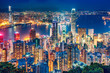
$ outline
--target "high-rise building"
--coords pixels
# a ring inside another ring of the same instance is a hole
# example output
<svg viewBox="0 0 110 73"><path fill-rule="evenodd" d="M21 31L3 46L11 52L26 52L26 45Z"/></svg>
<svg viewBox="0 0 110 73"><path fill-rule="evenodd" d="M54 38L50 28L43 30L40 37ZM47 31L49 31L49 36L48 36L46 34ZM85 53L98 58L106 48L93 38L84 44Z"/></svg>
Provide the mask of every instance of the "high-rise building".
<svg viewBox="0 0 110 73"><path fill-rule="evenodd" d="M79 41L81 44L81 42L84 43L85 42L86 34L86 28L78 28Z"/></svg>
<svg viewBox="0 0 110 73"><path fill-rule="evenodd" d="M67 51L68 57L68 67L69 69L72 68L72 63L77 60L78 62L80 58L80 55L79 57L80 52L78 48L78 45L76 44L69 44L68 47Z"/></svg>
<svg viewBox="0 0 110 73"><path fill-rule="evenodd" d="M14 58L19 59L21 59L23 54L23 41L17 40L17 41L13 43L13 46Z"/></svg>
<svg viewBox="0 0 110 73"><path fill-rule="evenodd" d="M62 24L62 35L61 38L62 36L61 40L66 42L66 24Z"/></svg>
<svg viewBox="0 0 110 73"><path fill-rule="evenodd" d="M50 38L52 35L52 28L50 28Z"/></svg>
<svg viewBox="0 0 110 73"><path fill-rule="evenodd" d="M78 45L76 44L74 44L73 51L73 58L72 62L77 61L75 60L79 61L80 59L80 55L79 57L80 52L78 48Z"/></svg>
<svg viewBox="0 0 110 73"><path fill-rule="evenodd" d="M67 53L68 57L68 68L71 68L72 66L72 47L73 49L72 45L68 45Z"/></svg>
<svg viewBox="0 0 110 73"><path fill-rule="evenodd" d="M55 42L58 40L58 25L57 21L53 21L52 26L52 41Z"/></svg>
<svg viewBox="0 0 110 73"><path fill-rule="evenodd" d="M94 33L94 29L88 29L88 35L91 36L92 40L93 39Z"/></svg>
<svg viewBox="0 0 110 73"><path fill-rule="evenodd" d="M30 33L30 40L32 40L36 38L36 32L34 28L31 28Z"/></svg>
<svg viewBox="0 0 110 73"><path fill-rule="evenodd" d="M36 48L35 49L34 60L34 64L37 64L39 61L39 51L38 47Z"/></svg>
<svg viewBox="0 0 110 73"><path fill-rule="evenodd" d="M2 61L2 62L6 62L7 60L7 50L8 49L4 48L2 50L2 59L1 57Z"/></svg>
<svg viewBox="0 0 110 73"><path fill-rule="evenodd" d="M9 6L9 23L12 23L12 15L11 6Z"/></svg>
<svg viewBox="0 0 110 73"><path fill-rule="evenodd" d="M86 63L86 56L87 52L84 47L81 51L80 57L80 61Z"/></svg>
<svg viewBox="0 0 110 73"><path fill-rule="evenodd" d="M25 44L25 53L28 52L29 52L34 55L35 47L35 43L31 42L29 42ZM24 46L24 45L23 44L23 46Z"/></svg>
<svg viewBox="0 0 110 73"><path fill-rule="evenodd" d="M35 47L38 47L40 44L40 39L38 38L36 38L32 41L35 43Z"/></svg>
<svg viewBox="0 0 110 73"><path fill-rule="evenodd" d="M71 31L73 36L75 36L76 32L76 22L77 16L75 8L72 8L71 13Z"/></svg>
<svg viewBox="0 0 110 73"><path fill-rule="evenodd" d="M70 42L68 43L73 43L73 37L72 32L69 32L69 38Z"/></svg>
<svg viewBox="0 0 110 73"><path fill-rule="evenodd" d="M50 51L48 57L49 61L48 59L49 72L52 72L53 70L53 64L55 57L54 53Z"/></svg>
<svg viewBox="0 0 110 73"><path fill-rule="evenodd" d="M3 41L3 34L0 34L0 43L4 42Z"/></svg>
<svg viewBox="0 0 110 73"><path fill-rule="evenodd" d="M15 32L14 34L14 38L15 42L18 40L20 40L20 33L19 32Z"/></svg>

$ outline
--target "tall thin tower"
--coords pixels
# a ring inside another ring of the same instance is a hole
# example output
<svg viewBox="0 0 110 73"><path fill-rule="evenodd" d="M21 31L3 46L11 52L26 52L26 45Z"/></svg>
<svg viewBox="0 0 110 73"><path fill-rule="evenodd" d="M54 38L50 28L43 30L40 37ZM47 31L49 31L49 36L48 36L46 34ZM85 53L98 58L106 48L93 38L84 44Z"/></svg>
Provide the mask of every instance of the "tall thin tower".
<svg viewBox="0 0 110 73"><path fill-rule="evenodd" d="M12 23L12 17L11 6L9 6L9 23Z"/></svg>
<svg viewBox="0 0 110 73"><path fill-rule="evenodd" d="M71 13L71 31L73 36L75 36L76 32L76 21L77 17L75 8L72 8Z"/></svg>

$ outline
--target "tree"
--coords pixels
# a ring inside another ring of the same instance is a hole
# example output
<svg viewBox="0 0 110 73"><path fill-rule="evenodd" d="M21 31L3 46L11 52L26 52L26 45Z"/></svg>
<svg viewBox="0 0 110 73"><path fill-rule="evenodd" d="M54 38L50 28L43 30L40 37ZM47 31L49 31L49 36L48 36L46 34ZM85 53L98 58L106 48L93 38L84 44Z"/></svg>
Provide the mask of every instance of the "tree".
<svg viewBox="0 0 110 73"><path fill-rule="evenodd" d="M25 70L26 69L19 69L15 67L13 67L15 66L10 63L6 62L0 62L0 73L26 73Z"/></svg>
<svg viewBox="0 0 110 73"><path fill-rule="evenodd" d="M69 73L82 73L82 69L79 67L74 68L76 69L71 69L71 70L67 72Z"/></svg>
<svg viewBox="0 0 110 73"><path fill-rule="evenodd" d="M83 71L81 72L84 73L104 73L104 71L101 64L95 63L93 63L89 66L84 67Z"/></svg>

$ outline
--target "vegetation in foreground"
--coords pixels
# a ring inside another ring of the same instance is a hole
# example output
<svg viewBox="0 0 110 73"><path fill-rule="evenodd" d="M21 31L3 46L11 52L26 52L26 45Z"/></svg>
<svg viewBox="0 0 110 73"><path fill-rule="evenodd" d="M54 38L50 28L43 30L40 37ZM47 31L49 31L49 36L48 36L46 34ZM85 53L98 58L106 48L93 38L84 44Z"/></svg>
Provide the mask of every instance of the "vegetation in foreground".
<svg viewBox="0 0 110 73"><path fill-rule="evenodd" d="M76 69L72 69L68 71L64 71L63 73L110 73L110 65L108 66L96 63L91 63L91 65L90 66L86 66L82 69L79 67L74 68Z"/></svg>

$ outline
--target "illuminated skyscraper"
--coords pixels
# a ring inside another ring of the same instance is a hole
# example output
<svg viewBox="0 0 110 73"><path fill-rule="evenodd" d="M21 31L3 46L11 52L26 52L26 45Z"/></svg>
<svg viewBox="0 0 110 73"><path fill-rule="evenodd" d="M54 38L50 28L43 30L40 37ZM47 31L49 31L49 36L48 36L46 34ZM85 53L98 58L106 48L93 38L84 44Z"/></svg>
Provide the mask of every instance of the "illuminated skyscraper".
<svg viewBox="0 0 110 73"><path fill-rule="evenodd" d="M66 24L62 24L62 41L65 41L66 43Z"/></svg>
<svg viewBox="0 0 110 73"><path fill-rule="evenodd" d="M86 28L78 28L79 41L80 43L83 42L84 43L85 42L86 34Z"/></svg>
<svg viewBox="0 0 110 73"><path fill-rule="evenodd" d="M39 51L38 47L36 48L35 49L34 60L34 62L36 65L39 61Z"/></svg>
<svg viewBox="0 0 110 73"><path fill-rule="evenodd" d="M40 44L40 40L41 39L37 38L32 41L35 43L35 47L38 47Z"/></svg>
<svg viewBox="0 0 110 73"><path fill-rule="evenodd" d="M4 42L3 41L3 34L0 34L0 43Z"/></svg>
<svg viewBox="0 0 110 73"><path fill-rule="evenodd" d="M50 38L52 35L52 28L50 28Z"/></svg>
<svg viewBox="0 0 110 73"><path fill-rule="evenodd" d="M57 41L58 39L58 23L55 21L53 21L52 26L52 38L53 42Z"/></svg>
<svg viewBox="0 0 110 73"><path fill-rule="evenodd" d="M69 38L70 42L68 43L73 43L73 37L72 32L69 32Z"/></svg>
<svg viewBox="0 0 110 73"><path fill-rule="evenodd" d="M9 6L9 23L12 23L12 17L11 6Z"/></svg>
<svg viewBox="0 0 110 73"><path fill-rule="evenodd" d="M68 57L68 68L71 68L72 66L72 45L68 45L67 53Z"/></svg>
<svg viewBox="0 0 110 73"><path fill-rule="evenodd" d="M94 29L88 29L88 35L91 36L92 40L93 39L94 33Z"/></svg>
<svg viewBox="0 0 110 73"><path fill-rule="evenodd" d="M75 8L72 8L71 13L71 31L73 36L75 36L76 32L76 21L77 17Z"/></svg>
<svg viewBox="0 0 110 73"><path fill-rule="evenodd" d="M80 58L80 55L79 57L80 52L78 48L78 45L76 44L69 44L68 47L67 51L68 57L68 67L69 69L72 68L72 63L77 60L78 62Z"/></svg>
<svg viewBox="0 0 110 73"><path fill-rule="evenodd" d="M15 32L14 34L14 38L15 42L18 40L20 40L20 33L19 32Z"/></svg>
<svg viewBox="0 0 110 73"><path fill-rule="evenodd" d="M8 49L4 48L2 50L2 59L1 57L2 61L2 62L6 62L7 60L7 50Z"/></svg>
<svg viewBox="0 0 110 73"><path fill-rule="evenodd" d="M31 28L30 33L30 40L32 40L36 38L36 32L34 28Z"/></svg>
<svg viewBox="0 0 110 73"><path fill-rule="evenodd" d="M17 41L13 43L13 47L14 57L17 59L21 59L23 54L23 41L17 40Z"/></svg>

